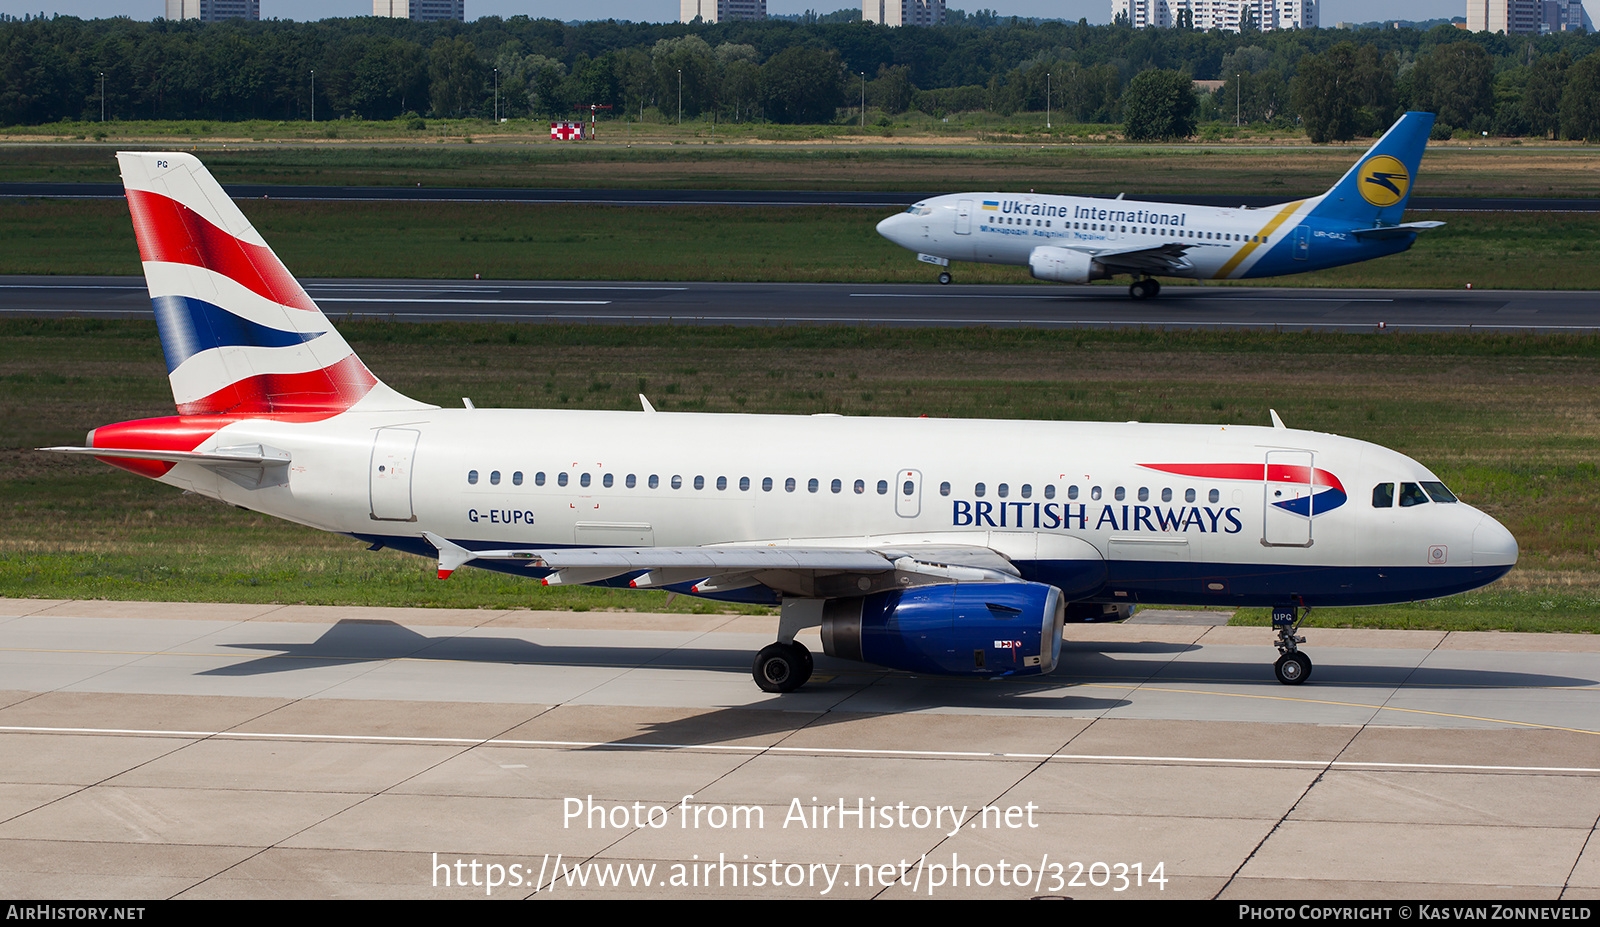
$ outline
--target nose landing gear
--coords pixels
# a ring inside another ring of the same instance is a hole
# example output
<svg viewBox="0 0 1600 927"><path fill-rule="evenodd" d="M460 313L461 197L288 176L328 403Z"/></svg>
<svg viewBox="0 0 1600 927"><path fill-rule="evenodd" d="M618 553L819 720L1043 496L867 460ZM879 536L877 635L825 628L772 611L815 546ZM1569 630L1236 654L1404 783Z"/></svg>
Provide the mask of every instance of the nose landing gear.
<svg viewBox="0 0 1600 927"><path fill-rule="evenodd" d="M1280 683L1287 685L1299 685L1309 679L1313 668L1310 658L1298 650L1298 645L1305 642L1305 637L1295 634L1310 609L1290 605L1275 607L1271 618L1278 635L1274 644L1281 654L1274 666L1275 674Z"/></svg>
<svg viewBox="0 0 1600 927"><path fill-rule="evenodd" d="M938 273L938 282L942 285L947 285L951 283L953 279L952 275L946 271Z"/></svg>

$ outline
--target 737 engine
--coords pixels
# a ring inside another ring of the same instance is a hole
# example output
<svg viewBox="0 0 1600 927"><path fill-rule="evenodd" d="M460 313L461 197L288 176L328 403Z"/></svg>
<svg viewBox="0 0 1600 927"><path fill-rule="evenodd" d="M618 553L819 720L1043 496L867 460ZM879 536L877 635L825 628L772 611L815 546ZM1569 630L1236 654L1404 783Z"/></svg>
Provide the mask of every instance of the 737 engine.
<svg viewBox="0 0 1600 927"><path fill-rule="evenodd" d="M1059 659L1065 609L1065 600L1057 587L1036 583L964 583L893 590L859 598L829 600L823 609L821 636L827 655L918 673L972 676L1034 675L1052 672Z"/></svg>
<svg viewBox="0 0 1600 927"><path fill-rule="evenodd" d="M1107 278L1111 276L1104 267L1087 255L1071 249L1048 246L1039 246L1030 253L1029 264L1032 276L1038 279L1066 283L1084 283L1097 279Z"/></svg>

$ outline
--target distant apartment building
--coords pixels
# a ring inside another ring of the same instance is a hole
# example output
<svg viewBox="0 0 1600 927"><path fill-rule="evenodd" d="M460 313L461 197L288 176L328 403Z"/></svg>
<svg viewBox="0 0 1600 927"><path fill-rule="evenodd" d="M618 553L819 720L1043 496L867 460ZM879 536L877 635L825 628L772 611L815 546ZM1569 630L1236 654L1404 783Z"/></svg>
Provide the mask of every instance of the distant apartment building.
<svg viewBox="0 0 1600 927"><path fill-rule="evenodd" d="M1466 8L1467 30L1471 32L1486 32L1527 35L1539 34L1541 0L1467 0Z"/></svg>
<svg viewBox="0 0 1600 927"><path fill-rule="evenodd" d="M172 20L197 19L206 22L215 22L228 19L237 19L260 20L260 0L165 0L165 19Z"/></svg>
<svg viewBox="0 0 1600 927"><path fill-rule="evenodd" d="M1215 29L1239 33L1247 21L1260 31L1316 28L1319 23L1318 0L1112 0L1113 21L1123 16L1133 28L1175 28L1189 19L1188 25L1199 32Z"/></svg>
<svg viewBox="0 0 1600 927"><path fill-rule="evenodd" d="M862 17L864 21L891 26L931 26L942 25L945 20L945 0L863 0Z"/></svg>
<svg viewBox="0 0 1600 927"><path fill-rule="evenodd" d="M687 23L693 22L697 17L703 22L710 23L729 21L762 21L766 19L766 0L680 0L680 22Z"/></svg>
<svg viewBox="0 0 1600 927"><path fill-rule="evenodd" d="M373 0L373 15L379 17L402 18L420 22L445 21L465 21L464 0Z"/></svg>

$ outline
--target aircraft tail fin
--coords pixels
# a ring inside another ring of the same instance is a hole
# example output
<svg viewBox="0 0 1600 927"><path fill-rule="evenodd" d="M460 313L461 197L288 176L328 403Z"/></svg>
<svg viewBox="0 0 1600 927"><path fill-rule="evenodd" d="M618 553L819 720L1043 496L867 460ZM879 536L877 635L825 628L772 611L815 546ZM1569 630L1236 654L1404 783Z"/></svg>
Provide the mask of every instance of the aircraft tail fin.
<svg viewBox="0 0 1600 927"><path fill-rule="evenodd" d="M1310 213L1313 217L1348 221L1375 226L1397 224L1403 215L1435 118L1434 113L1408 112L1402 116L1320 200Z"/></svg>
<svg viewBox="0 0 1600 927"><path fill-rule="evenodd" d="M120 152L118 159L178 413L189 415L228 413L246 415L292 412L338 413L358 406L366 411L432 408L391 390L371 373L197 158L183 153Z"/></svg>

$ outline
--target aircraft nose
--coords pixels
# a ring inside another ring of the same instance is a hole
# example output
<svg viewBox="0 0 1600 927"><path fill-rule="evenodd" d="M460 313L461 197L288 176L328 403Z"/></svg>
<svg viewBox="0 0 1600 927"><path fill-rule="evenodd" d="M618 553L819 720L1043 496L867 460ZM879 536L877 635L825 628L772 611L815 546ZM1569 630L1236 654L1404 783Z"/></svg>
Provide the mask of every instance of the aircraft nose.
<svg viewBox="0 0 1600 927"><path fill-rule="evenodd" d="M902 247L906 247L903 237L906 214L900 213L888 217L880 221L876 227L877 232L886 239Z"/></svg>
<svg viewBox="0 0 1600 927"><path fill-rule="evenodd" d="M1511 532L1495 519L1484 514L1473 532L1473 546L1472 561L1474 566L1503 566L1509 569L1517 562L1519 551L1517 542Z"/></svg>

